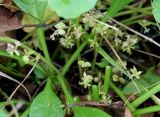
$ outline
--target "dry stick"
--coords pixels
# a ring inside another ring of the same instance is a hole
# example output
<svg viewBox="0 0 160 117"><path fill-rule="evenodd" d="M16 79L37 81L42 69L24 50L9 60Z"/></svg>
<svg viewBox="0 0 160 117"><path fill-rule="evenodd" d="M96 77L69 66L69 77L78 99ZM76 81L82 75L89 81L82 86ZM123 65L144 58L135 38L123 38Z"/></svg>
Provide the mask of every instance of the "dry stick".
<svg viewBox="0 0 160 117"><path fill-rule="evenodd" d="M134 79L133 81L130 73L127 69L120 57L111 44L108 40L109 39L107 39L104 37L103 37L107 43L110 47L113 52L121 64L122 66L126 71L129 77L129 79L131 79L138 91L140 90L136 83L135 84Z"/></svg>
<svg viewBox="0 0 160 117"><path fill-rule="evenodd" d="M17 80L4 73L0 71L0 76L1 76L15 82L24 88L27 93L30 100L31 100L31 96L29 92L26 87Z"/></svg>
<svg viewBox="0 0 160 117"><path fill-rule="evenodd" d="M19 110L23 107L24 103L25 102L21 101L15 106L15 109L18 111ZM13 108L8 115L8 117L11 117L15 114L15 110Z"/></svg>
<svg viewBox="0 0 160 117"><path fill-rule="evenodd" d="M158 59L160 59L160 56L150 53L140 50L136 50L138 49L134 50L135 51L148 55L154 57Z"/></svg>
<svg viewBox="0 0 160 117"><path fill-rule="evenodd" d="M49 25L47 24L24 24L23 26L22 24L20 28L29 27L46 27L54 32L56 30L54 29Z"/></svg>
<svg viewBox="0 0 160 117"><path fill-rule="evenodd" d="M97 22L110 28L116 31L121 31L119 29L115 27L103 22L96 19L92 19Z"/></svg>
<svg viewBox="0 0 160 117"><path fill-rule="evenodd" d="M103 107L110 106L108 104L100 103L99 103L92 101L84 101L82 102L76 103L67 105L66 103L64 106L64 108L69 108L77 106L96 106Z"/></svg>
<svg viewBox="0 0 160 117"><path fill-rule="evenodd" d="M23 80L16 88L12 93L8 99L7 102L9 102L12 98L13 96L20 87L26 80L32 72L34 69L38 61L37 59L33 67L32 68Z"/></svg>
<svg viewBox="0 0 160 117"><path fill-rule="evenodd" d="M11 102L10 103L10 104L12 108L12 110L14 111L15 117L17 113L18 113L16 108L14 104ZM5 92L3 92L0 87L0 92L4 97L5 98L6 98L7 100L8 96ZM2 108L3 110L5 106L1 106L3 107L0 107L0 111ZM10 116L9 115L9 117L10 117Z"/></svg>
<svg viewBox="0 0 160 117"><path fill-rule="evenodd" d="M130 28L116 20L112 18L110 18L110 20L117 24L130 31L136 34L145 39L158 46L159 48L160 46L160 44L155 41L151 38L144 35Z"/></svg>
<svg viewBox="0 0 160 117"><path fill-rule="evenodd" d="M0 4L0 6L2 6L14 8L14 9L18 10L20 9L16 7L8 4Z"/></svg>

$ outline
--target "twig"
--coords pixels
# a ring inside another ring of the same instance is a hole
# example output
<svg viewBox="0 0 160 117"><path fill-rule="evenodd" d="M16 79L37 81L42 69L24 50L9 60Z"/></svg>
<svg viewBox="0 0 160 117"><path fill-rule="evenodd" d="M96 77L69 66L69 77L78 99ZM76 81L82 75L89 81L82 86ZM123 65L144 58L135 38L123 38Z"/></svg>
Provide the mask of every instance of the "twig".
<svg viewBox="0 0 160 117"><path fill-rule="evenodd" d="M16 88L12 93L8 99L7 102L11 100L13 96L20 87L26 80L32 72L36 66L38 61L39 60L37 60L32 68L23 80ZM31 100L31 99L30 98L30 100Z"/></svg>
<svg viewBox="0 0 160 117"><path fill-rule="evenodd" d="M29 92L26 87L17 80L4 73L0 71L0 76L1 76L15 82L16 83L23 87L27 93L30 100L31 100L31 96Z"/></svg>
<svg viewBox="0 0 160 117"><path fill-rule="evenodd" d="M160 59L160 56L150 53L140 50L136 49L137 50L133 50L147 55L154 57L158 59Z"/></svg>
<svg viewBox="0 0 160 117"><path fill-rule="evenodd" d="M121 26L126 29L134 33L147 40L159 47L160 47L160 44L155 41L151 38L144 35L130 28L116 20L110 17L110 20Z"/></svg>

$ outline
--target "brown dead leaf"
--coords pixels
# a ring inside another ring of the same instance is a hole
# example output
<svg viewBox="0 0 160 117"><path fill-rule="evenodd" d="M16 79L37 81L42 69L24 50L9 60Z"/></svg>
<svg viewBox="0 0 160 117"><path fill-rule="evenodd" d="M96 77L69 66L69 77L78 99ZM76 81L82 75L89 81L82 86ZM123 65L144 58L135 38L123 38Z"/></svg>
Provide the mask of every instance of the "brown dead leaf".
<svg viewBox="0 0 160 117"><path fill-rule="evenodd" d="M0 35L5 32L21 28L22 27L19 19L18 16L14 15L14 13L13 13L8 9L2 6L0 6Z"/></svg>

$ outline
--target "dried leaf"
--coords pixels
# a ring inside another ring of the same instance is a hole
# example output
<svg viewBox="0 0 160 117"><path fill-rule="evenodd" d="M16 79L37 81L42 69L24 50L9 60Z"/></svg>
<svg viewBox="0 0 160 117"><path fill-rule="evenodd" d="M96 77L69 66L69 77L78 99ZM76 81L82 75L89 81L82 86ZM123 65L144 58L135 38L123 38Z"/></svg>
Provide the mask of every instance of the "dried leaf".
<svg viewBox="0 0 160 117"><path fill-rule="evenodd" d="M15 15L8 9L2 6L0 6L0 35L5 32L8 31L9 31L21 28L22 27L20 22L19 18Z"/></svg>

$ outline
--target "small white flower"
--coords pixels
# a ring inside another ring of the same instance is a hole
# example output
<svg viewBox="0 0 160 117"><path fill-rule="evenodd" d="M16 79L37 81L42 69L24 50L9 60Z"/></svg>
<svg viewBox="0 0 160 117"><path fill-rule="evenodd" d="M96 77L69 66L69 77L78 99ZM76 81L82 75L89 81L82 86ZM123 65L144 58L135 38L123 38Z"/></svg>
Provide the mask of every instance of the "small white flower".
<svg viewBox="0 0 160 117"><path fill-rule="evenodd" d="M99 46L97 42L93 40L89 40L90 46L90 48L97 47Z"/></svg>
<svg viewBox="0 0 160 117"><path fill-rule="evenodd" d="M57 32L59 35L65 35L66 34L65 30L61 29L58 29Z"/></svg>
<svg viewBox="0 0 160 117"><path fill-rule="evenodd" d="M84 88L90 87L91 85L91 81L92 83L93 77L91 75L87 75L84 71L82 79L82 82L79 83L79 84L84 86Z"/></svg>
<svg viewBox="0 0 160 117"><path fill-rule="evenodd" d="M19 41L15 41L15 46L17 47L22 45Z"/></svg>
<svg viewBox="0 0 160 117"><path fill-rule="evenodd" d="M62 22L59 23L54 26L58 29L65 29L67 26Z"/></svg>
<svg viewBox="0 0 160 117"><path fill-rule="evenodd" d="M24 54L23 59L26 64L29 63L29 58L26 54L25 56Z"/></svg>
<svg viewBox="0 0 160 117"><path fill-rule="evenodd" d="M79 61L78 62L78 63L82 68L91 67L91 63L89 62L85 62L81 60Z"/></svg>
<svg viewBox="0 0 160 117"><path fill-rule="evenodd" d="M134 67L130 69L131 73L131 78L135 78L134 77L138 79L140 79L140 75L142 74L142 71L137 71L136 67L134 65Z"/></svg>
<svg viewBox="0 0 160 117"><path fill-rule="evenodd" d="M12 57L14 53L18 56L20 55L20 53L17 49L19 45L20 47L21 43L17 41L15 41L15 46L12 44L8 43L7 46L6 52L7 51Z"/></svg>
<svg viewBox="0 0 160 117"><path fill-rule="evenodd" d="M9 54L13 55L15 46L12 44L8 43L7 45L7 49L6 50Z"/></svg>
<svg viewBox="0 0 160 117"><path fill-rule="evenodd" d="M68 38L60 38L60 43L63 47L68 48L72 48L74 46L73 39L72 40L69 36Z"/></svg>

